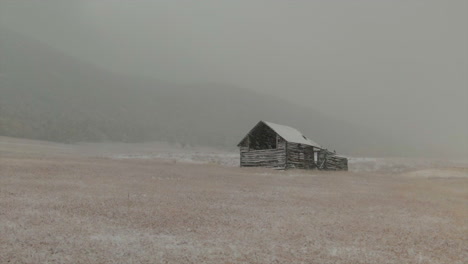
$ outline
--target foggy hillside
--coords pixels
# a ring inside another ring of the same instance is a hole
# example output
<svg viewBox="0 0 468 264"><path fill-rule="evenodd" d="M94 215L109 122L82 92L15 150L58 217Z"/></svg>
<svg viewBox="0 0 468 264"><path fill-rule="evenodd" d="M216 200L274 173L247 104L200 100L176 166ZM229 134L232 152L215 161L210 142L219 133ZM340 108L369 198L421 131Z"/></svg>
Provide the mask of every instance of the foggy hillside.
<svg viewBox="0 0 468 264"><path fill-rule="evenodd" d="M136 142L158 140L194 145L207 145L228 148L233 148L249 129L260 120L268 120L298 127L305 134L326 147L338 149L341 153L362 154L373 154L391 145L388 137L383 136L376 132L360 128L344 122L334 120L312 108L300 107L275 97L221 84L210 84L178 85L126 75L110 73L66 55L62 54L43 44L3 29L0 38L0 121L0 135L64 142L89 141L113 141ZM378 147L375 142L381 143Z"/></svg>
<svg viewBox="0 0 468 264"><path fill-rule="evenodd" d="M156 140L232 147L257 122L262 119L295 127L319 143L340 153L354 155L407 156L456 158L468 157L468 32L467 1L282 1L251 0L225 1L219 0L197 1L73 1L44 0L40 1L0 1L1 60L0 65L2 134L59 141L139 141Z"/></svg>

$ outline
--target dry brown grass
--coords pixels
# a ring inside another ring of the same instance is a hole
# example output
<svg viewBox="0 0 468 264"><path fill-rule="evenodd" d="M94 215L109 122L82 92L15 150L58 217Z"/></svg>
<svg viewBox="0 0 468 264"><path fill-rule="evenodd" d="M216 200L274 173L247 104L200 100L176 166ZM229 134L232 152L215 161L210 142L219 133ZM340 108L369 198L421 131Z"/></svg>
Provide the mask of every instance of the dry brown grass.
<svg viewBox="0 0 468 264"><path fill-rule="evenodd" d="M245 169L206 165L176 163L153 160L116 160L107 158L34 156L23 157L15 154L0 156L0 263L465 263L468 258L467 207L467 178L420 178L401 175L376 175L368 173L334 173L294 171L280 172L264 169Z"/></svg>

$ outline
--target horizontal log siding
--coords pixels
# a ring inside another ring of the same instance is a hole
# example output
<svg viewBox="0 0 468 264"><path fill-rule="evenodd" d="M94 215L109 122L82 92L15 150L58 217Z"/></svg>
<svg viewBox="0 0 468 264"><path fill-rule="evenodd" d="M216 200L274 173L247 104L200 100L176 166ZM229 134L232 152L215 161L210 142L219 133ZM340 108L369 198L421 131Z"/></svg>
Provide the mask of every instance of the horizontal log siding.
<svg viewBox="0 0 468 264"><path fill-rule="evenodd" d="M348 169L348 160L345 158L334 156L330 156L326 158L325 169L328 170L343 170L347 171Z"/></svg>
<svg viewBox="0 0 468 264"><path fill-rule="evenodd" d="M319 169L324 170L343 170L347 171L348 169L348 159L343 157L337 156L332 152L326 151L327 150L322 150L321 152L320 150L318 157L318 161Z"/></svg>
<svg viewBox="0 0 468 264"><path fill-rule="evenodd" d="M283 169L285 168L286 162L285 142L279 140L276 149L256 150L249 150L249 148L240 147L240 167L265 167Z"/></svg>
<svg viewBox="0 0 468 264"><path fill-rule="evenodd" d="M314 160L314 150L312 146L308 146L289 142L287 145L287 163L286 167L289 168L312 169L317 168Z"/></svg>

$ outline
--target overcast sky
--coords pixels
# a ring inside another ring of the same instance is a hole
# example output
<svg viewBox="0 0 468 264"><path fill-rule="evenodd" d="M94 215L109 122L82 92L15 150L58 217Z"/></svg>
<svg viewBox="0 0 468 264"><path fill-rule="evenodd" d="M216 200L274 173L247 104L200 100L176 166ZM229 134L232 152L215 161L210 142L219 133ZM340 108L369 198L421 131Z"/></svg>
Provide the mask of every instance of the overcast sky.
<svg viewBox="0 0 468 264"><path fill-rule="evenodd" d="M179 1L175 0L121 1L110 0L56 1L0 1L0 25L33 37L67 53L112 71L143 75L167 81L190 83L203 82L214 82L243 87L265 93L270 93L296 103L319 109L337 118L393 131L398 135L412 137L420 134L421 143L450 146L458 150L468 147L468 0L405 0L381 1L375 0L333 1L235 0Z"/></svg>

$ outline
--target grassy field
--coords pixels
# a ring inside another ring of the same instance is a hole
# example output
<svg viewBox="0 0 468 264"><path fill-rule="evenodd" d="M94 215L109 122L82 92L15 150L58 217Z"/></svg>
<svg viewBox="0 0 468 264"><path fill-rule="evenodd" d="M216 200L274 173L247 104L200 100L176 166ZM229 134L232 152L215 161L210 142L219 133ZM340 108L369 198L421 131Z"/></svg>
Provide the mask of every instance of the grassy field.
<svg viewBox="0 0 468 264"><path fill-rule="evenodd" d="M0 263L383 263L466 263L468 256L468 170L463 167L428 169L399 173L292 171L283 172L266 169L245 169L209 164L194 164L159 158L131 159L120 159L84 152L77 146L0 138Z"/></svg>

